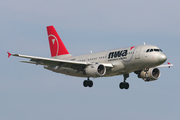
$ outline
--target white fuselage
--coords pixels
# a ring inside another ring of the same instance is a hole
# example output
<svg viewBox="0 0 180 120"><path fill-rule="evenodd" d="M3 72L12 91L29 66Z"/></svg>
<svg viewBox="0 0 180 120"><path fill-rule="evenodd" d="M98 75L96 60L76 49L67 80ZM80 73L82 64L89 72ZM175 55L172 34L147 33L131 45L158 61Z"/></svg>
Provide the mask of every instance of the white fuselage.
<svg viewBox="0 0 180 120"><path fill-rule="evenodd" d="M162 64L167 60L166 56L158 47L151 45L138 45L140 46L136 46L119 49L111 50L103 52L94 53L77 56L73 56L69 58L66 58L66 60L77 61L93 63L102 63L107 64L105 63L110 63L114 66L113 67L106 70L106 74L102 77L114 76L117 75L128 74L135 71L141 70L145 68L152 68ZM77 71L77 69L76 69L65 67L64 66L57 69L54 69L54 66L47 66L43 67L54 72L60 73L73 76L82 77L87 77L87 75L83 74L83 71Z"/></svg>

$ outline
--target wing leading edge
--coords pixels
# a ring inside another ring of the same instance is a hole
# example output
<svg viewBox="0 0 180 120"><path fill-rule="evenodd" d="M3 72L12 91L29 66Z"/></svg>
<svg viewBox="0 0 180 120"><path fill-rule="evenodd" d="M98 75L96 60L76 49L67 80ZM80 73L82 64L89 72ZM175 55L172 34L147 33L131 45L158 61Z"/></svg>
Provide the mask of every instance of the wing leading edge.
<svg viewBox="0 0 180 120"><path fill-rule="evenodd" d="M48 58L40 57L32 56L17 54L12 54L8 52L8 57L13 56L19 57L26 58L30 59L30 61L21 61L21 62L34 64L39 65L44 65L54 67L58 67L58 68L62 67L66 67L76 69L83 68L89 65L95 64L96 63L86 62L74 61L66 60L58 59ZM112 68L113 66L112 64L104 63L100 63L102 64L106 67L108 68Z"/></svg>

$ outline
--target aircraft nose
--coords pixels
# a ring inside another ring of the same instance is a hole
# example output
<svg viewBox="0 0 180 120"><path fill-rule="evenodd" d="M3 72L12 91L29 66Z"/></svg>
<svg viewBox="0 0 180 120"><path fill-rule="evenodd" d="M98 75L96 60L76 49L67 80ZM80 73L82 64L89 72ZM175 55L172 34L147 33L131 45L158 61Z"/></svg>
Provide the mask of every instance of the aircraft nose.
<svg viewBox="0 0 180 120"><path fill-rule="evenodd" d="M158 55L158 59L160 63L164 63L167 59L167 56L163 53L162 53Z"/></svg>

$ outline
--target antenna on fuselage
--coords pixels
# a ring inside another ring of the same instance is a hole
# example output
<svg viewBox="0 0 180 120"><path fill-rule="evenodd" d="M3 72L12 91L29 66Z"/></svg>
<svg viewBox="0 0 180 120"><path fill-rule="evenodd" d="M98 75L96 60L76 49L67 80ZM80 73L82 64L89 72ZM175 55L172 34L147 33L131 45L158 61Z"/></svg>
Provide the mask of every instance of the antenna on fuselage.
<svg viewBox="0 0 180 120"><path fill-rule="evenodd" d="M145 41L144 44L145 45L146 45Z"/></svg>

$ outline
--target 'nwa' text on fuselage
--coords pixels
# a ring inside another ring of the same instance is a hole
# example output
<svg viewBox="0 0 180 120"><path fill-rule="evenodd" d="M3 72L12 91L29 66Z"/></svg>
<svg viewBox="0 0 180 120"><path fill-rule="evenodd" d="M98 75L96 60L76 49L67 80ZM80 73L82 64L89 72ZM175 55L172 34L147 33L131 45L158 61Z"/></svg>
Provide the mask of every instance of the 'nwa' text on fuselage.
<svg viewBox="0 0 180 120"><path fill-rule="evenodd" d="M124 50L120 51L110 52L108 56L108 59L113 58L122 57L127 56L128 50Z"/></svg>

